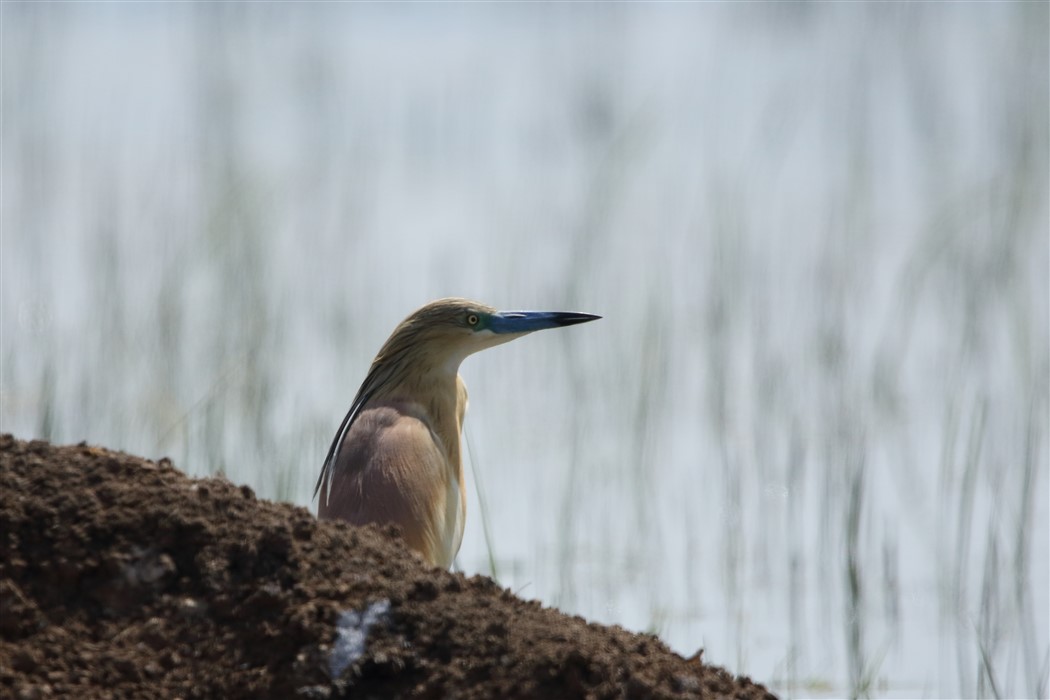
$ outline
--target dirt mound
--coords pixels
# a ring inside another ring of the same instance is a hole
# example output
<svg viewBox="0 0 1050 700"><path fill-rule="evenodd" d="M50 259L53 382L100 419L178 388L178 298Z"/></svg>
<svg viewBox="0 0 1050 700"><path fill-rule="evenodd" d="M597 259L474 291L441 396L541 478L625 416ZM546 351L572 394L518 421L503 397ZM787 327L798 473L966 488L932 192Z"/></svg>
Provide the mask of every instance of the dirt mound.
<svg viewBox="0 0 1050 700"><path fill-rule="evenodd" d="M678 657L656 638L594 624L521 600L483 576L465 577L426 567L402 546L395 533L317 521L306 509L256 499L251 489L219 479L189 479L164 459L157 463L91 446L60 447L0 437L0 696L22 698L63 697L422 697L426 698L579 697L771 697L763 687L695 659Z"/></svg>

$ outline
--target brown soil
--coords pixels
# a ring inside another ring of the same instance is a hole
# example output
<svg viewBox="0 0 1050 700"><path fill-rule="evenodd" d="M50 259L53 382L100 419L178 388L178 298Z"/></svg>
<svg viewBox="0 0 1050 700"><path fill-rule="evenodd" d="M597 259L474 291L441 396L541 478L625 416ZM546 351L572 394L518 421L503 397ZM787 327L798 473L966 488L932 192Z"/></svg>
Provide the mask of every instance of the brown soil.
<svg viewBox="0 0 1050 700"><path fill-rule="evenodd" d="M41 441L26 442L0 436L0 698L125 697L240 698L418 697L427 698L710 697L769 698L766 688L712 666L674 654L657 638L594 624L521 599L482 576L468 577L428 568L402 546L395 533L316 520L306 509L256 499L250 488L219 479L190 479L164 459L158 463L91 446L56 447ZM355 631L360 639L359 657L352 650Z"/></svg>

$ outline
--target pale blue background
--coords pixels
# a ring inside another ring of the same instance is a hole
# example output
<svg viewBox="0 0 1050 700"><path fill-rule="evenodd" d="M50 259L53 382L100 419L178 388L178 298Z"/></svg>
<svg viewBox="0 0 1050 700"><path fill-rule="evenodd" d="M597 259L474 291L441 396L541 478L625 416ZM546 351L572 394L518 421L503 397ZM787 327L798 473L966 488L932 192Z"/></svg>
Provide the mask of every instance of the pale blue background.
<svg viewBox="0 0 1050 700"><path fill-rule="evenodd" d="M0 420L4 431L68 442L84 440L174 462L194 475L221 472L261 494L307 505L327 445L379 345L402 317L431 298L462 294L504 308L572 309L602 314L598 323L537 335L468 359L471 504L459 568L468 573L491 573L478 483L499 581L517 592L594 620L657 632L676 649L751 675L787 696L1046 697L1048 657L1048 5L1004 3L543 4L2 4Z"/></svg>

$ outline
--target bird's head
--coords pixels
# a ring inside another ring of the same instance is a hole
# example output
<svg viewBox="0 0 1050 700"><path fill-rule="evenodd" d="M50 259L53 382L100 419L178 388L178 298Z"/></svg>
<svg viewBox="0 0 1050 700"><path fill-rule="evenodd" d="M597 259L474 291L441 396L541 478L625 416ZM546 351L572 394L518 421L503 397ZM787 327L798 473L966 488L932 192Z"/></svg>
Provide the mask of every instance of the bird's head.
<svg viewBox="0 0 1050 700"><path fill-rule="evenodd" d="M456 369L464 358L476 352L514 339L535 331L578 324L598 319L596 315L573 312L531 311L501 311L480 303L460 298L445 298L428 303L413 313L400 324L385 345L379 356L392 357L403 352L415 355L415 361L428 357L433 364Z"/></svg>

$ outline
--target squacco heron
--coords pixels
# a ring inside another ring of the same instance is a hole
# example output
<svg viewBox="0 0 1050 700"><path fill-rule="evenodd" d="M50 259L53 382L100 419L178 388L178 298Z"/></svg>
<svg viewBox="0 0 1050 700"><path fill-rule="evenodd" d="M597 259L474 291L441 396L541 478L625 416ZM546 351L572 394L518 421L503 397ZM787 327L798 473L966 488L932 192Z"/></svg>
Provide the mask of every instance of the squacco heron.
<svg viewBox="0 0 1050 700"><path fill-rule="evenodd" d="M354 524L378 523L399 525L407 544L432 565L449 569L460 547L465 522L466 498L460 440L467 403L467 389L457 370L468 355L538 330L572 325L599 319L596 315L568 312L502 311L466 299L448 298L431 302L411 314L396 328L377 354L330 446L315 489L319 519L341 519Z"/></svg>

